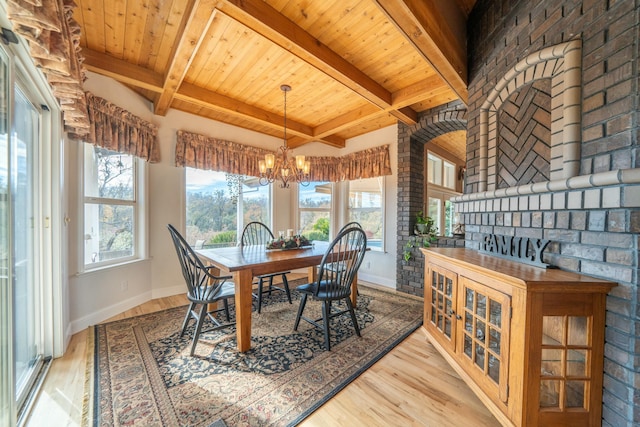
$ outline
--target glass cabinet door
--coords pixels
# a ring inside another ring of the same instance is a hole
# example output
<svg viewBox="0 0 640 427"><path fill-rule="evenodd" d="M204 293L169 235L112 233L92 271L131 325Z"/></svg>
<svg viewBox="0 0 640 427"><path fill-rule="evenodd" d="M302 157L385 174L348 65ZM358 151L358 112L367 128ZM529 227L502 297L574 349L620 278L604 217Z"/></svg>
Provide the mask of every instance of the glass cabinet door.
<svg viewBox="0 0 640 427"><path fill-rule="evenodd" d="M590 373L590 368L592 348L588 332L591 328L591 317L585 316L543 316L543 336L541 352L540 408L564 411L570 409L589 409L588 402L591 378Z"/></svg>
<svg viewBox="0 0 640 427"><path fill-rule="evenodd" d="M466 370L476 381L493 394L497 391L501 401L507 402L509 332L510 316L510 296L488 288L462 276L458 305L462 323L461 333L458 339L458 350L461 355L462 362L466 365Z"/></svg>
<svg viewBox="0 0 640 427"><path fill-rule="evenodd" d="M457 275L454 273L436 266L429 267L429 275L427 279L427 289L425 289L425 299L429 301L427 308L428 312L426 322L427 327L438 333L434 335L445 345L455 349L456 323L455 325L456 318L455 305L456 299Z"/></svg>

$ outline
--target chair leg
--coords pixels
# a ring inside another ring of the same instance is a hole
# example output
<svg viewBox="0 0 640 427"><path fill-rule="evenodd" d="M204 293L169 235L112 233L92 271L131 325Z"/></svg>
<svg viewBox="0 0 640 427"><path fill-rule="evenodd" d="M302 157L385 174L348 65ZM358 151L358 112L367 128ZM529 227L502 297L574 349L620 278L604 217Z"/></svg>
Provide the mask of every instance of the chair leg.
<svg viewBox="0 0 640 427"><path fill-rule="evenodd" d="M191 312L194 308L195 307L195 303L190 303L190 304L184 319L180 335L180 337L182 337L186 331L187 326L191 316Z"/></svg>
<svg viewBox="0 0 640 427"><path fill-rule="evenodd" d="M230 322L230 316L228 299L224 297L223 301L225 312L227 322Z"/></svg>
<svg viewBox="0 0 640 427"><path fill-rule="evenodd" d="M257 309L258 313L261 313L262 298L263 292L263 278L260 278L259 281L258 288L258 292Z"/></svg>
<svg viewBox="0 0 640 427"><path fill-rule="evenodd" d="M194 354L199 335L201 331L205 318L207 314L207 304L202 304L202 306L195 330L194 332L190 356L194 356Z"/></svg>
<svg viewBox="0 0 640 427"><path fill-rule="evenodd" d="M282 274L283 286L285 290L289 303L292 304L292 302L290 290L287 277L286 274Z"/></svg>
<svg viewBox="0 0 640 427"><path fill-rule="evenodd" d="M355 314L353 305L349 297L348 296L345 300L355 329L357 336L360 337L361 335L360 330Z"/></svg>
<svg viewBox="0 0 640 427"><path fill-rule="evenodd" d="M331 306L330 301L323 301L323 323L324 329L325 347L328 352L331 348L330 339L329 324L331 312Z"/></svg>
<svg viewBox="0 0 640 427"><path fill-rule="evenodd" d="M303 293L301 297L300 303L296 319L294 326L294 331L297 331L301 318L303 312L306 304L307 298L307 294Z"/></svg>
<svg viewBox="0 0 640 427"><path fill-rule="evenodd" d="M273 283L273 276L269 276L269 282L268 293L270 297L272 293Z"/></svg>

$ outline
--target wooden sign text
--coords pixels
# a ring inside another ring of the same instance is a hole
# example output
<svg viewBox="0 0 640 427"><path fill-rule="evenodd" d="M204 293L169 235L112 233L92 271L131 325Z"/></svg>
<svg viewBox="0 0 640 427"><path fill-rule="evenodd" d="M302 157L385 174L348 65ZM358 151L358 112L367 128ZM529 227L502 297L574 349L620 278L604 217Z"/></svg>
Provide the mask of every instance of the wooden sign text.
<svg viewBox="0 0 640 427"><path fill-rule="evenodd" d="M542 261L542 253L549 243L549 240L488 234L483 236L480 242L480 251L490 254L541 267L548 267L548 265Z"/></svg>

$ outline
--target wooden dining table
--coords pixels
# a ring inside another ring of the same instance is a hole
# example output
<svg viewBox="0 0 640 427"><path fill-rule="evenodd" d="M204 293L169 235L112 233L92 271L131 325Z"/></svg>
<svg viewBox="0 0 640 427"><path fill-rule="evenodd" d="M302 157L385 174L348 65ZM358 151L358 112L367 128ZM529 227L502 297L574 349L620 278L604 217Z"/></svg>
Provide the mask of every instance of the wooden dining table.
<svg viewBox="0 0 640 427"><path fill-rule="evenodd" d="M235 301L237 345L239 351L244 352L251 348L251 324L253 276L303 268L308 268L308 279L310 283L317 279L317 267L320 263L328 247L328 242L315 242L312 246L304 248L284 250L267 250L264 245L226 247L198 249L196 253L208 264L217 267L222 274L231 273L235 284ZM354 278L351 289L351 299L355 308L357 295L357 278Z"/></svg>

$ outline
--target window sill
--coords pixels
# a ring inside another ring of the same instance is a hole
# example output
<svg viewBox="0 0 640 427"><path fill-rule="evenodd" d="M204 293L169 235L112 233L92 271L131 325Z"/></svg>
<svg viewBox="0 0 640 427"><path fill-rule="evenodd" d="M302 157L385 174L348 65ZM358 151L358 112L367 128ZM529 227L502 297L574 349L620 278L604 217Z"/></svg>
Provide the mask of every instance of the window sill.
<svg viewBox="0 0 640 427"><path fill-rule="evenodd" d="M114 264L105 265L94 268L87 268L74 274L75 277L80 277L93 274L94 273L101 273L105 271L130 266L134 264L150 261L150 258L138 258L129 260L120 263Z"/></svg>

